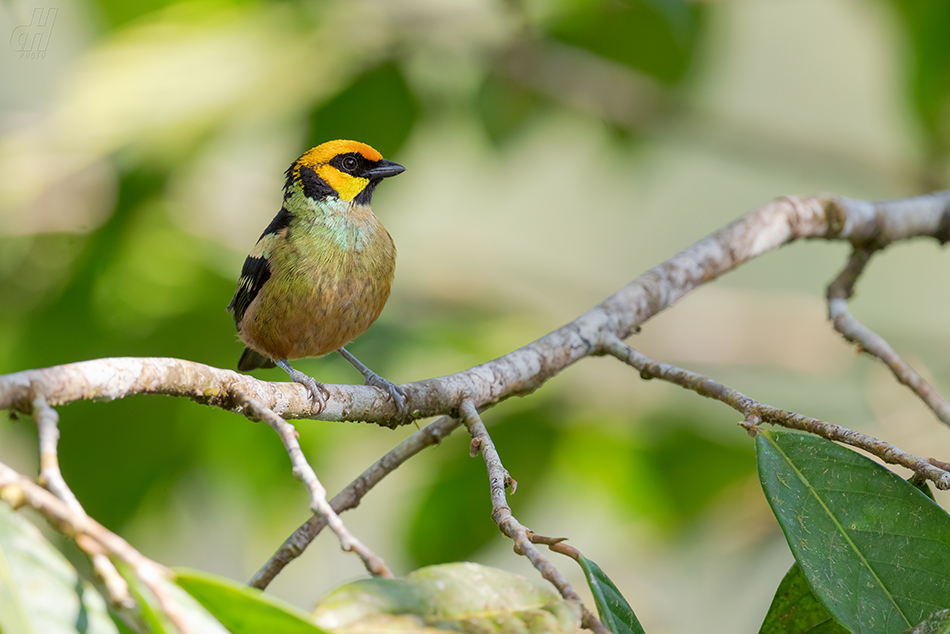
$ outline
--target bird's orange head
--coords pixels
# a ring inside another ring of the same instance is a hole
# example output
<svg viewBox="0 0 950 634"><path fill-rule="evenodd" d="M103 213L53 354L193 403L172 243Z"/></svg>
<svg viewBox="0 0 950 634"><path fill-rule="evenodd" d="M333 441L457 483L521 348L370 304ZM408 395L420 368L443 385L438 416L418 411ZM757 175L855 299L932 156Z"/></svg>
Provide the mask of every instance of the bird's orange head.
<svg viewBox="0 0 950 634"><path fill-rule="evenodd" d="M332 197L365 205L369 205L374 188L382 179L402 173L406 169L397 163L383 159L382 155L367 144L349 140L335 140L321 144L302 155L288 170L285 188L289 194L292 188L300 188L307 197L315 200L321 200Z"/></svg>

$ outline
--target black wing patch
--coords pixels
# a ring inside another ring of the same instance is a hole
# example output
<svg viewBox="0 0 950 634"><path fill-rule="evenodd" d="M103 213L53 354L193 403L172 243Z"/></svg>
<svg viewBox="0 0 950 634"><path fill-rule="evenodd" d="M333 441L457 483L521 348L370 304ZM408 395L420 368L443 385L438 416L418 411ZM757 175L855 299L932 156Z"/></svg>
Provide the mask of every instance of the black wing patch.
<svg viewBox="0 0 950 634"><path fill-rule="evenodd" d="M243 266L241 277L234 295L228 307L228 311L232 313L236 326L239 326L249 305L257 295L264 284L272 276L269 264L265 258L248 256Z"/></svg>
<svg viewBox="0 0 950 634"><path fill-rule="evenodd" d="M283 206L280 211L265 229L251 254L246 258L236 291L228 307L228 311L232 313L236 325L240 324L248 307L271 276L270 265L259 249L260 243L271 235L282 231L289 232L289 226L293 216Z"/></svg>
<svg viewBox="0 0 950 634"><path fill-rule="evenodd" d="M259 240L270 234L274 234L289 226L292 219L292 214L283 206L275 217L262 233Z"/></svg>

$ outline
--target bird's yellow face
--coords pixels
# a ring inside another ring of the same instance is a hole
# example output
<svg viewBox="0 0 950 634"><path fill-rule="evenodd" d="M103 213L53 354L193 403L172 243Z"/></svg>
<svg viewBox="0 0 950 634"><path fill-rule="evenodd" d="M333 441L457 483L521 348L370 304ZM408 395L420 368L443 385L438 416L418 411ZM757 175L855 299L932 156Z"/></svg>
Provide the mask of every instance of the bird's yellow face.
<svg viewBox="0 0 950 634"><path fill-rule="evenodd" d="M366 144L348 140L335 140L320 145L308 151L295 162L288 172L288 185L293 184L302 189L305 195L315 200L320 200L333 196L345 201L369 204L375 185L384 178L400 173L405 170L401 165L384 159L378 151Z"/></svg>

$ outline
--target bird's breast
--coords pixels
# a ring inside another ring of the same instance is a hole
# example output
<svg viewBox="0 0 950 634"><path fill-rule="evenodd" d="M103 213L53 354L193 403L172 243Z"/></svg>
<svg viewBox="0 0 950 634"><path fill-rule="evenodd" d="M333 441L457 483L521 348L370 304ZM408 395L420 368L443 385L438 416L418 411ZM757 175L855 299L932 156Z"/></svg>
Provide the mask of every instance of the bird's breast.
<svg viewBox="0 0 950 634"><path fill-rule="evenodd" d="M324 223L294 223L285 238L274 244L269 258L272 274L248 309L240 329L241 338L253 348L273 358L288 359L323 355L336 350L361 334L377 319L388 299L394 274L396 250L389 233L367 208L366 213L347 218L330 218Z"/></svg>

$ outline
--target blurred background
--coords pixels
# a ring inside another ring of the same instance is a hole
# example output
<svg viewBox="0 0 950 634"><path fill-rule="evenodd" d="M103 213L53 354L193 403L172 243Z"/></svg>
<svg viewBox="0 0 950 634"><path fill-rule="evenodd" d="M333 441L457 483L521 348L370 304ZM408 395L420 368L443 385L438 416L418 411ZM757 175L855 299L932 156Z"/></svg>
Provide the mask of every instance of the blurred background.
<svg viewBox="0 0 950 634"><path fill-rule="evenodd" d="M233 369L242 349L226 312L244 257L279 208L284 169L309 147L333 138L361 139L409 169L377 190L373 207L396 240L399 258L393 295L380 320L349 349L397 384L457 372L521 346L574 318L644 271L756 206L781 195L829 192L864 199L904 197L947 186L950 173L950 5L942 0L453 0L214 1L0 1L0 115L0 374L106 356L173 356ZM610 359L587 359L528 397L505 402L486 415L502 457L520 486L511 501L516 516L538 533L566 537L617 581L649 633L756 631L791 557L758 487L751 442L731 410L674 387L650 381ZM63 473L89 513L162 564L200 568L245 582L307 515L307 499L276 436L267 427L181 399L137 397L111 403L79 403L61 408ZM701 371L765 402L875 434L915 453L950 459L948 432L877 363L855 354L826 324L823 290L846 261L846 246L811 242L772 253L701 289L650 322L630 342L655 358ZM426 564L469 559L541 580L492 524L484 464L469 458L467 438L460 433L399 469L343 519L401 575ZM948 258L933 241L897 245L874 260L852 305L857 316L892 342L937 388L950 388ZM301 421L301 442L330 492L336 492L411 432L364 425ZM334 587L365 575L358 561L324 534L269 590L306 609ZM29 474L37 470L35 427L24 419L0 424L0 459ZM331 356L297 366L323 381L353 383L360 377L343 361ZM567 559L556 562L579 590L585 585L580 571ZM279 370L256 372L261 379L287 380Z"/></svg>

